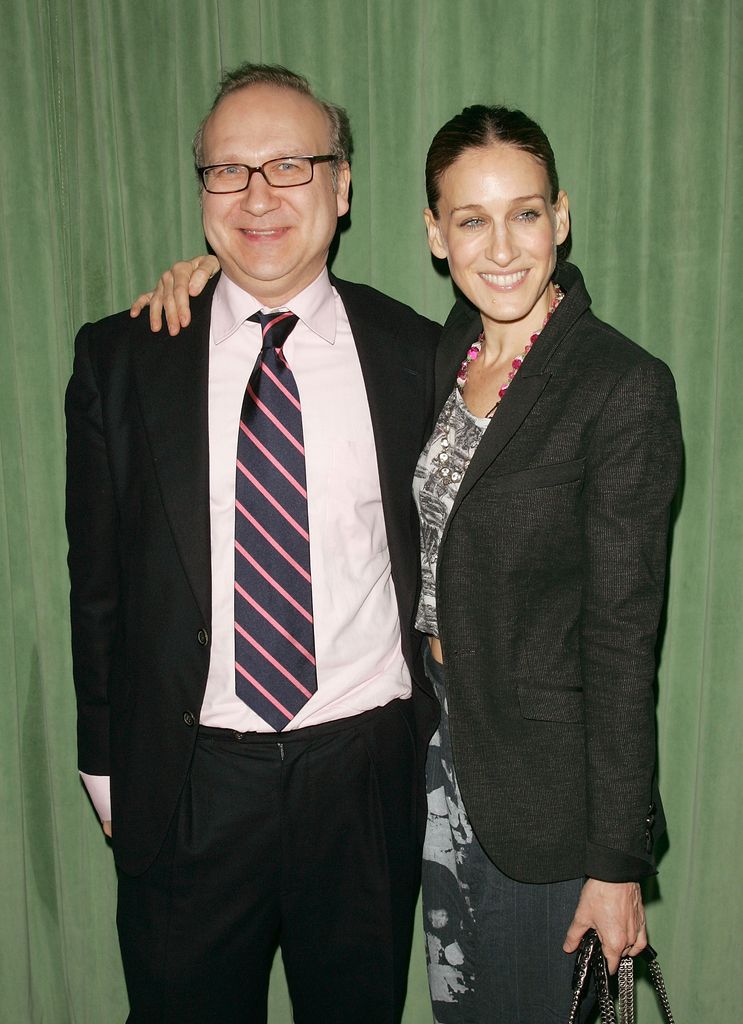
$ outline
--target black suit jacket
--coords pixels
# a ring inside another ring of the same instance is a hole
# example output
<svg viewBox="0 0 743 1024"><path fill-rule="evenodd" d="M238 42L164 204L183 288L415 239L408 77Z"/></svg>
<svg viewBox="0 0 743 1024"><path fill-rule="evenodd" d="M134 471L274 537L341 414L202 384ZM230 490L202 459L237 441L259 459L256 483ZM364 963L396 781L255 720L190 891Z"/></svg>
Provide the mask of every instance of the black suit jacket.
<svg viewBox="0 0 743 1024"><path fill-rule="evenodd" d="M467 811L480 843L503 872L521 881L543 882L587 875L611 881L638 879L653 872L652 839L660 831L662 813L655 792L654 676L656 635L663 600L669 508L679 479L681 445L674 382L666 366L591 314L589 296L577 269L566 264L557 274L566 296L521 368L484 435L464 477L442 539L438 562L437 605L457 776ZM465 352L481 329L478 312L460 301L447 322L437 358L437 409L442 408Z"/></svg>
<svg viewBox="0 0 743 1024"><path fill-rule="evenodd" d="M73 374L67 391L68 457L67 513L74 675L78 701L79 768L86 773L111 775L114 852L119 866L131 874L144 871L159 849L189 768L209 665L211 620L208 415L208 344L211 302L216 279L192 305L192 323L177 339L151 334L146 319L133 320L124 312L83 328L78 335ZM416 460L429 431L433 389L433 349L441 329L404 306L367 287L334 280L347 310L367 390L376 446L387 535L402 630L403 650L416 682L414 697L419 711L421 758L435 719L435 702L418 687L426 685L420 668L419 641L412 627L418 582L417 527L409 489Z"/></svg>

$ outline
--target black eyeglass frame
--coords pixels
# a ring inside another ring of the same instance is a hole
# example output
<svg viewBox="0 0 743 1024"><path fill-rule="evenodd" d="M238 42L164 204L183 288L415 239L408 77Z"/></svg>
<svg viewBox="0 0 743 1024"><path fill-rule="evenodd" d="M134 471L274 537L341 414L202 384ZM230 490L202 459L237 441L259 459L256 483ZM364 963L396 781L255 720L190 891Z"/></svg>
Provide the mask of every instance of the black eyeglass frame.
<svg viewBox="0 0 743 1024"><path fill-rule="evenodd" d="M285 188L300 187L311 182L314 177L315 164L319 163L340 160L336 154L325 154L323 155L296 155L279 157L266 161L261 165L253 166L233 161L202 166L196 168L204 188L210 194L222 195L227 194L234 194L248 189L254 173L260 173L270 188ZM305 160L310 162L310 176L306 181L287 184L275 184L269 181L264 170L266 165L280 162L284 160ZM248 173L248 179L245 185L240 188L227 191L211 191L207 184L205 176L207 172L216 168L233 166L244 168Z"/></svg>

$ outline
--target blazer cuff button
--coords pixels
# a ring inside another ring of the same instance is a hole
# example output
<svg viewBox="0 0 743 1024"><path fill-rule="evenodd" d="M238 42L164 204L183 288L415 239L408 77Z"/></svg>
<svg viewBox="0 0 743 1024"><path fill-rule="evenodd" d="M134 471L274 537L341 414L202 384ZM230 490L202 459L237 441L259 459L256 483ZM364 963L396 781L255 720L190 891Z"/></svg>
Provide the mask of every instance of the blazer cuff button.
<svg viewBox="0 0 743 1024"><path fill-rule="evenodd" d="M198 631L197 637L198 643L202 646L206 646L209 641L209 636L207 631L203 628Z"/></svg>
<svg viewBox="0 0 743 1024"><path fill-rule="evenodd" d="M185 711L182 716L185 724L189 727L193 727L196 721L194 715L189 711Z"/></svg>

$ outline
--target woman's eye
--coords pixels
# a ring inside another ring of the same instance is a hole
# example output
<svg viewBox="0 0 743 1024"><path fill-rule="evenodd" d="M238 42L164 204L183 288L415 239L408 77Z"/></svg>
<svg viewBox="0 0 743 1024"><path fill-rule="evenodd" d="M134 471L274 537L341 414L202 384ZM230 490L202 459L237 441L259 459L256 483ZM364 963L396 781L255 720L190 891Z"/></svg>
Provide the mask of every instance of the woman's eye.
<svg viewBox="0 0 743 1024"><path fill-rule="evenodd" d="M474 228L478 227L483 224L483 220L481 218L474 217L468 218L461 223L459 227L466 228Z"/></svg>
<svg viewBox="0 0 743 1024"><path fill-rule="evenodd" d="M531 222L537 220L540 215L540 211L530 209L522 211L517 215L517 219L523 221L527 222Z"/></svg>

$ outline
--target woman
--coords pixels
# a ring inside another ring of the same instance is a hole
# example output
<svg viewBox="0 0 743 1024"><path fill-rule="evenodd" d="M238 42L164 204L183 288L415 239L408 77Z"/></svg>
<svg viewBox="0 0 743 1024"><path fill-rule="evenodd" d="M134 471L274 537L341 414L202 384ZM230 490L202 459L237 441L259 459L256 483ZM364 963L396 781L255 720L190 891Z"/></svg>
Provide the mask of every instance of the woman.
<svg viewBox="0 0 743 1024"><path fill-rule="evenodd" d="M655 872L651 846L663 820L654 780L654 652L663 597L669 508L679 478L680 440L673 379L663 364L593 316L580 272L564 260L570 225L567 195L560 190L552 149L540 127L518 110L473 105L452 119L435 135L426 160L428 242L435 257L445 259L461 296L447 319L437 357L437 424L417 466L414 489L420 512L423 582L417 624L426 636L426 669L442 706L441 724L431 743L427 769L429 812L424 858L423 899L430 986L437 1024L543 1024L567 1019L574 951L587 927L597 928L612 971L623 953L637 954L647 942L638 880ZM171 288L165 304L171 321L176 307Z"/></svg>
<svg viewBox="0 0 743 1024"><path fill-rule="evenodd" d="M593 316L581 274L560 258L569 233L568 199L559 186L552 149L540 127L519 111L477 105L466 109L437 132L428 153L426 226L432 253L448 261L452 278L464 297L451 311L437 355L439 419L416 471L415 489L421 517L423 586L417 626L430 636L427 669L444 710L428 761L429 825L425 849L423 894L431 986L437 1021L565 1021L569 1002L572 953L587 927L597 927L612 970L622 953L638 953L647 944L638 879L653 873L653 826L662 814L654 786L654 653L663 595L669 508L679 478L680 440L673 380L665 366ZM457 941L438 942L439 929L453 920L462 922ZM459 882L439 896L442 864Z"/></svg>

